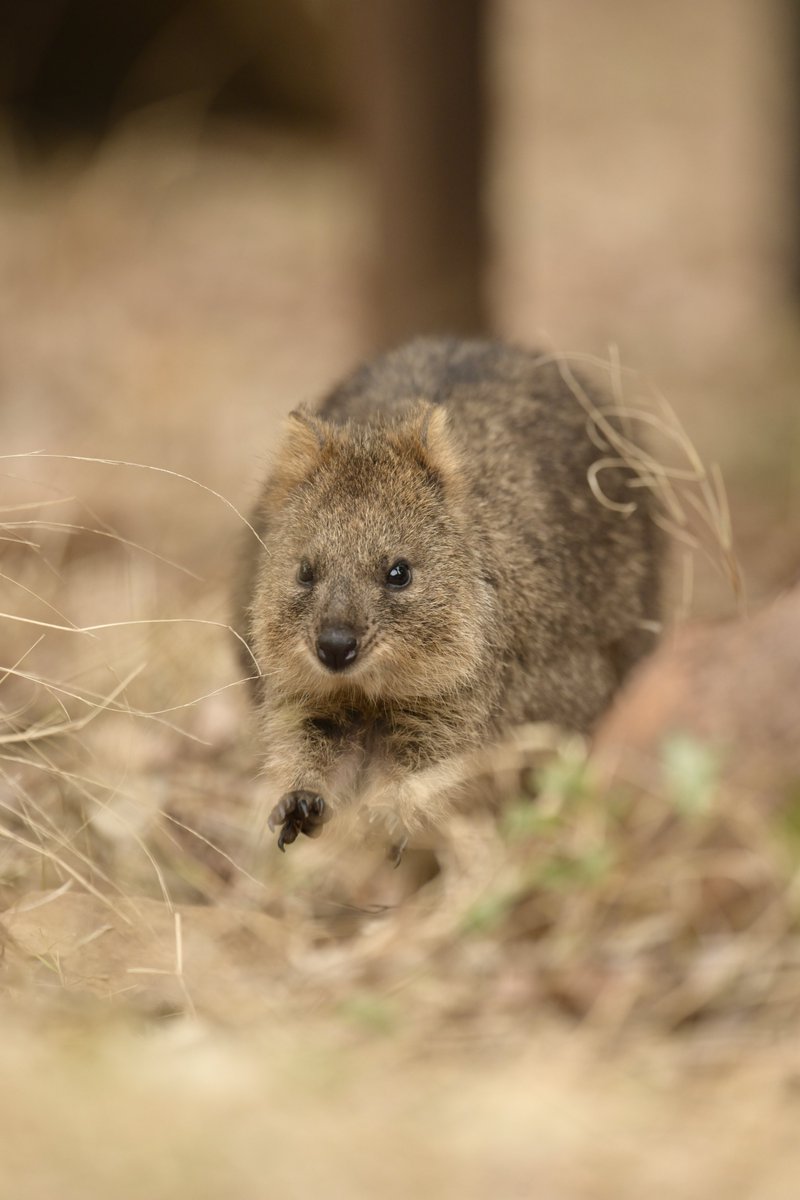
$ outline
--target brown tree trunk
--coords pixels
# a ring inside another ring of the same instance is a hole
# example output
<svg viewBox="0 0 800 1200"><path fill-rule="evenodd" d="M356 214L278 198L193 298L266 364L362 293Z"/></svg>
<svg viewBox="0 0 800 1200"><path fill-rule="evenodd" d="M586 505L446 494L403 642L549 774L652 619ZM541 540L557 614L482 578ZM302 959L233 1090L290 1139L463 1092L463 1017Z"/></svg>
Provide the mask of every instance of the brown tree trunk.
<svg viewBox="0 0 800 1200"><path fill-rule="evenodd" d="M484 330L487 322L483 284L486 241L483 202L485 111L483 76L485 0L348 0L344 33L346 81L354 127L370 178L375 218L376 249L370 309L374 337L379 344L392 344L418 332L472 333Z"/></svg>
<svg viewBox="0 0 800 1200"><path fill-rule="evenodd" d="M800 299L800 0L789 0L790 71L789 84L791 90L791 110L789 130L790 142L788 149L791 162L790 177L791 194L788 207L791 224L791 273L790 282L794 300Z"/></svg>

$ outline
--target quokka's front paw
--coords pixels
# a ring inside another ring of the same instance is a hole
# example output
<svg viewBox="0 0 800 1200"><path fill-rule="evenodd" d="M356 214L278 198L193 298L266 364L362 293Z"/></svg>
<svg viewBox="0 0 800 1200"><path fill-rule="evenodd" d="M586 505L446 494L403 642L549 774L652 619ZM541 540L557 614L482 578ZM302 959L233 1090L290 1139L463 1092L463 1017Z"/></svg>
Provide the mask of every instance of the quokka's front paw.
<svg viewBox="0 0 800 1200"><path fill-rule="evenodd" d="M272 810L268 820L269 829L273 832L281 825L278 841L278 848L283 852L286 846L294 842L300 833L310 837L319 836L325 823L330 815L324 800L320 795L306 790L297 790L286 793Z"/></svg>

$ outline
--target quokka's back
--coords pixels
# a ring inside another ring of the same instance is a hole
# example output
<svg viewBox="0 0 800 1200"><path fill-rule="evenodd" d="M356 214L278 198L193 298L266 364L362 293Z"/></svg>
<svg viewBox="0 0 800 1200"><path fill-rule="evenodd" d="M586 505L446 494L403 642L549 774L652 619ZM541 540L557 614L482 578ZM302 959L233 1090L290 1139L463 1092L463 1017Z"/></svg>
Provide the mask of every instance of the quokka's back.
<svg viewBox="0 0 800 1200"><path fill-rule="evenodd" d="M587 732L628 671L653 643L658 622L659 537L648 512L648 489L630 487L634 473L601 448L584 408L552 359L489 342L424 339L363 366L328 395L315 411L292 414L284 443L262 493L254 521L263 543L248 555L241 592L242 631L260 668L255 695L262 719L267 779L281 848L302 832L312 834L345 805L385 822L392 842L401 845L409 832L441 820L465 795L476 748L484 748L520 722L545 721Z"/></svg>

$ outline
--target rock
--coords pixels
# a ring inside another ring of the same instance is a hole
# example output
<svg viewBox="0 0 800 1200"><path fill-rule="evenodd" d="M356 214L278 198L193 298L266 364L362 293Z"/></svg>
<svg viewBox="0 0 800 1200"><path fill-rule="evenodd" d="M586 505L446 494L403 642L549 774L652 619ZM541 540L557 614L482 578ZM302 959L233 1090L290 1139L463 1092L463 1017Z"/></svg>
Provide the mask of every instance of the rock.
<svg viewBox="0 0 800 1200"><path fill-rule="evenodd" d="M779 803L795 796L800 785L800 587L796 587L755 615L715 625L686 626L667 638L657 652L635 673L598 729L593 750L598 759L615 769L659 758L666 740L673 734L685 734L717 750L723 777Z"/></svg>

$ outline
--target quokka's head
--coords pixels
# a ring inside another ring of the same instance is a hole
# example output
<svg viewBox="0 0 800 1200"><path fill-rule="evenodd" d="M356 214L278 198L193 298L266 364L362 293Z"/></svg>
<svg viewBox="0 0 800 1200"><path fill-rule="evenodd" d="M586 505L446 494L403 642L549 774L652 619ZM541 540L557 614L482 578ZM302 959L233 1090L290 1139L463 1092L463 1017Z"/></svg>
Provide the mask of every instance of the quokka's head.
<svg viewBox="0 0 800 1200"><path fill-rule="evenodd" d="M466 463L462 460L443 409L418 401L400 419L380 425L333 424L301 410L291 414L280 454L262 496L264 535L250 612L251 641L268 687L283 693L407 700L441 694L473 675L485 647L487 618L492 606L491 587L482 576L474 531L470 531L464 503Z"/></svg>

